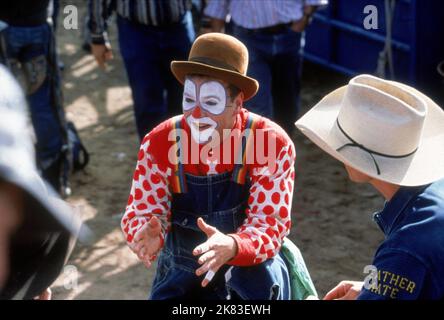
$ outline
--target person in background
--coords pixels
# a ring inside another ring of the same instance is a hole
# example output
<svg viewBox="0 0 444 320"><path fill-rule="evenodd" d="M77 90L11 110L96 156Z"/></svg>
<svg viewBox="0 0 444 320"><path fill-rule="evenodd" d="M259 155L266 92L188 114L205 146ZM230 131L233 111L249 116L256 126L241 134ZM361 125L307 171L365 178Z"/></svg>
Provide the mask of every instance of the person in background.
<svg viewBox="0 0 444 320"><path fill-rule="evenodd" d="M290 134L294 131L293 119L298 118L300 92L301 62L300 52L301 46L301 36L317 7L328 4L328 0L279 0L269 1L241 0L237 1L229 0L208 0L204 11L205 15L211 18L211 31L216 32L222 32L226 21L227 15L231 15L231 24L232 34L244 43L250 52L249 75L258 80L261 86L257 95L247 103L248 108L258 114L274 120Z"/></svg>
<svg viewBox="0 0 444 320"><path fill-rule="evenodd" d="M50 183L57 192L62 192L62 188L67 182L65 173L66 167L66 154L68 147L65 115L63 110L59 68L58 67L54 33L52 25L48 20L48 12L49 0L37 0L32 2L23 0L5 0L0 2L0 62L6 65L20 82L26 94L36 139L36 146L38 165L43 177Z"/></svg>
<svg viewBox="0 0 444 320"><path fill-rule="evenodd" d="M169 65L172 60L179 59L185 59L194 39L194 30L192 21L190 0L180 0L170 1L156 0L152 1L144 0L116 0L112 5L106 0L89 0L89 26L92 44L92 52L99 65L104 68L106 62L112 59L112 50L107 35L107 19L113 12L117 12L117 21L120 50L124 62L133 96L135 117L138 134L141 140L155 125L170 116L181 113L181 88L169 71Z"/></svg>
<svg viewBox="0 0 444 320"><path fill-rule="evenodd" d="M325 296L325 300L388 300L392 299L407 300L444 300L444 111L429 98L417 90L401 83L385 80L369 75L360 75L350 80L348 85L331 92L297 122L296 126L316 145L343 163L351 181L358 183L369 183L386 199L383 209L374 215L374 219L386 237L377 250L372 264L374 268L364 282L343 281Z"/></svg>

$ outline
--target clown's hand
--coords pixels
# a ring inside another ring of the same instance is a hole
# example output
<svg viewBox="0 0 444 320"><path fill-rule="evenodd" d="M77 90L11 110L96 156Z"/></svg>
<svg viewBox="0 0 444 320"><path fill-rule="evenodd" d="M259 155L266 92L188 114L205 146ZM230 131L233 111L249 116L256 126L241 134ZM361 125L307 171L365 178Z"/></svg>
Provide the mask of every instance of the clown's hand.
<svg viewBox="0 0 444 320"><path fill-rule="evenodd" d="M207 241L197 246L193 251L193 255L196 256L200 255L198 263L202 266L196 270L196 275L200 276L206 273L206 276L201 284L203 288L211 281L214 275L219 269L221 267L235 256L237 252L237 245L235 240L231 237L224 234L215 228L205 223L202 218L199 218L197 222L199 227L208 237Z"/></svg>
<svg viewBox="0 0 444 320"><path fill-rule="evenodd" d="M152 217L149 222L145 224L139 229L135 235L133 242L130 246L131 249L145 265L148 269L150 267L152 262L156 259L156 256L160 250L162 242L161 237L161 225L159 219L156 217Z"/></svg>

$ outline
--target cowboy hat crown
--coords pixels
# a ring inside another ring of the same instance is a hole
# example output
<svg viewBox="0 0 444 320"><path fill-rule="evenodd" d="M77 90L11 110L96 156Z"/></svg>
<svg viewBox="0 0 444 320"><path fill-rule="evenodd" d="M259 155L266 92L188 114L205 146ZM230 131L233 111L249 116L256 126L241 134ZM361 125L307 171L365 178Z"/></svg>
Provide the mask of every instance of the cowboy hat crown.
<svg viewBox="0 0 444 320"><path fill-rule="evenodd" d="M418 147L427 110L426 102L421 98L395 86L387 86L385 82L373 77L361 76L351 80L343 97L342 106L337 119L337 127L345 134L351 137L364 148L382 154L390 156L400 156L407 155L415 151Z"/></svg>
<svg viewBox="0 0 444 320"><path fill-rule="evenodd" d="M296 122L296 126L311 140L326 152L345 164L376 179L399 185L412 186L428 184L444 177L444 111L429 98L417 90L401 83L382 79L369 75L360 75L350 80L348 85L335 90L326 96L314 107Z"/></svg>

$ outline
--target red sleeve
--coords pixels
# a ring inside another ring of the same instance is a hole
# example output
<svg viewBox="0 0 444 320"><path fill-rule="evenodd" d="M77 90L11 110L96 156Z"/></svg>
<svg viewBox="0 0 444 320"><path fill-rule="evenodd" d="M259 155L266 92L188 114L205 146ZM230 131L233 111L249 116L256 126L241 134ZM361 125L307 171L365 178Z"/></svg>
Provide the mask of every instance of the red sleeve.
<svg viewBox="0 0 444 320"><path fill-rule="evenodd" d="M252 170L250 194L248 202L248 207L246 211L247 218L239 229L235 235L231 235L236 240L238 248L238 252L235 258L228 263L232 265L244 266L258 264L266 260L275 256L279 251L284 237L288 235L291 227L291 209L295 172L294 166L296 154L294 146L291 140L285 134L276 138L277 155L276 160L276 168L274 172L270 172L266 167L257 167Z"/></svg>
<svg viewBox="0 0 444 320"><path fill-rule="evenodd" d="M166 166L158 165L156 154L162 151L157 149L156 144L152 142L159 138L154 129L151 133L146 136L141 145L138 155L138 159L133 178L131 190L125 212L121 222L121 227L128 243L131 244L135 235L142 226L155 216L160 220L162 227L162 233L161 238L164 239L170 227L170 219L171 213L170 211L171 195L168 178L171 170Z"/></svg>

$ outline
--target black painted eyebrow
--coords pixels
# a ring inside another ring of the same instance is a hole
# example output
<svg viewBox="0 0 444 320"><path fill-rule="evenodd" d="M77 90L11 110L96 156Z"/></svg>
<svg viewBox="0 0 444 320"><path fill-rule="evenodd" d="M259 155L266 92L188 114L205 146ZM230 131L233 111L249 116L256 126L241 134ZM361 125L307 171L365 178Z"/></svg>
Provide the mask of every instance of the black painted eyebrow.
<svg viewBox="0 0 444 320"><path fill-rule="evenodd" d="M204 98L215 98L219 100L221 99L217 96L211 95L209 96L204 96Z"/></svg>

